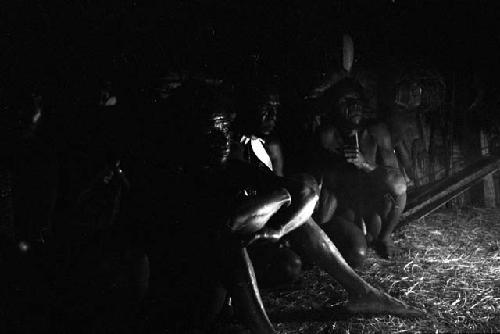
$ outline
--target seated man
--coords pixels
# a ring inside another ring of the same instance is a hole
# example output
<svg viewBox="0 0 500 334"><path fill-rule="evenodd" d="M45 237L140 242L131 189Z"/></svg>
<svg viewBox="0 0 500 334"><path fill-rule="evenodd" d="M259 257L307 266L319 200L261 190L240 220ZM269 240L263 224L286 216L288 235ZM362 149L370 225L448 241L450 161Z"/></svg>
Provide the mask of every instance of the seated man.
<svg viewBox="0 0 500 334"><path fill-rule="evenodd" d="M213 324L226 299L230 297L236 312L252 331L260 333L269 333L273 331L260 300L250 261L244 246L258 239L278 240L310 217L318 199L317 188L312 177L293 180L283 180L239 161L228 160L229 148L229 118L215 88L199 84L188 83L170 98L167 106L170 119L165 133L164 144L165 151L170 153L168 159L157 165L163 182L154 181L150 189L152 202L164 203L151 213L161 215L161 224L168 224L166 236L159 236L157 253L162 253L166 264L170 313L189 311L196 311L189 324L205 330ZM283 207L282 220L269 228L263 227L279 209ZM176 131L183 124L190 124L190 133ZM160 270L156 260L157 256L153 255L152 273ZM167 206L177 210L164 210ZM190 196L178 196L182 193Z"/></svg>
<svg viewBox="0 0 500 334"><path fill-rule="evenodd" d="M422 89L417 82L408 82L404 81L398 85L398 88L395 101L387 121L391 132L392 140L398 160L400 164L400 168L405 176L409 187L413 185L418 187L426 182L422 178L422 176L428 173L426 163L429 159L428 152L428 146L425 139L426 127L428 127L422 106ZM420 174L421 177L416 177Z"/></svg>
<svg viewBox="0 0 500 334"><path fill-rule="evenodd" d="M283 176L283 158L280 141L276 135L275 130L280 102L279 94L274 87L261 88L253 87L246 89L239 101L242 107L235 119L234 130L236 134L236 140L232 146L232 157L269 170L279 176ZM249 248L250 256L254 264L259 282L267 286L274 286L291 283L299 278L302 266L302 262L299 256L291 250L286 239L276 243L259 243Z"/></svg>
<svg viewBox="0 0 500 334"><path fill-rule="evenodd" d="M322 123L318 131L319 138L318 148L310 169L322 182L320 201L315 217L340 250L351 265L360 265L365 257L367 244L373 246L382 257L389 258L395 255L396 251L391 235L398 223L406 202L406 185L404 177L400 172L387 127L381 122L363 122L362 88L350 79L344 79L334 85L324 98L326 112L322 117Z"/></svg>
<svg viewBox="0 0 500 334"><path fill-rule="evenodd" d="M375 289L369 285L351 269L342 257L333 243L318 225L308 216L300 226L287 223L286 217L277 212L266 225L256 232L251 241L268 238L274 235L273 240L277 240L285 235L285 233L276 233L273 225L279 222L278 226L292 226L296 228L287 228L287 237L290 241L293 249L307 257L308 260L319 265L340 283L347 291L349 295L349 301L346 306L347 310L356 313L372 314L377 313L389 313L403 315L415 315L419 313L409 308L402 303ZM231 152L234 158L252 164L261 174L259 178L252 178L254 184L273 184L280 182L285 185L285 189L294 189L289 186L302 180L306 180L305 185L310 185L301 189L310 189L311 185L310 177L305 175L280 178L273 175L268 167L270 158L265 156L266 151L256 134L259 134L259 122L247 120L252 114L251 110L249 114L243 115L246 121L240 121L235 130L237 134ZM304 196L296 191L295 197L291 190L292 196L292 203L298 199L300 203L304 201ZM261 106L253 110L253 115L263 115L262 108L265 104L256 103ZM259 101L272 101L273 99L269 96L260 96Z"/></svg>

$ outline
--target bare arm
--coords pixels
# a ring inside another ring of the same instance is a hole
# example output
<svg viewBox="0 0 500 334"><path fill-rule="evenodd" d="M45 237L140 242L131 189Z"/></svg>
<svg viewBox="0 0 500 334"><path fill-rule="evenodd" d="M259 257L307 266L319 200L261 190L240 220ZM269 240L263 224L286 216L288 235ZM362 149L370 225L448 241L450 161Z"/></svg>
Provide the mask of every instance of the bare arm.
<svg viewBox="0 0 500 334"><path fill-rule="evenodd" d="M345 155L348 162L353 164L359 169L369 173L376 170L378 166L375 160L375 154L379 157L382 162L382 167L387 167L398 168L398 164L392 143L390 134L387 128L384 124L380 123L369 128L369 133L374 145L374 152L362 152L358 149L345 149ZM368 159L366 156L368 153Z"/></svg>
<svg viewBox="0 0 500 334"><path fill-rule="evenodd" d="M250 242L250 243L258 239L265 239L278 240L285 235L299 227L306 222L311 216L316 206L316 204L319 198L319 190L314 178L308 175L300 175L285 179L283 180L285 185L292 195L292 200L291 204L283 213L279 218L278 222L272 226L266 226L256 234Z"/></svg>
<svg viewBox="0 0 500 334"><path fill-rule="evenodd" d="M273 141L266 145L271 160L274 171L278 176L283 177L284 175L283 171L284 165L284 161L280 143L276 141Z"/></svg>
<svg viewBox="0 0 500 334"><path fill-rule="evenodd" d="M394 148L392 144L391 136L387 128L384 124L379 124L372 128L371 132L377 144L377 154L382 162L382 169L379 167L377 172L381 174L381 179L388 188L390 192L396 195L401 195L406 192L406 188L407 188L405 179L399 168L398 160L396 156Z"/></svg>
<svg viewBox="0 0 500 334"><path fill-rule="evenodd" d="M291 201L291 197L289 193L286 189L282 188L274 191L268 194L246 198L234 211L229 220L228 225L229 229L234 233L239 235L246 236L253 234L262 229L272 216L284 205L289 205Z"/></svg>
<svg viewBox="0 0 500 334"><path fill-rule="evenodd" d="M413 168L411 159L410 154L404 142L400 141L401 142L395 143L395 148L396 156L399 157L398 161L400 162L410 180L415 180L415 174Z"/></svg>
<svg viewBox="0 0 500 334"><path fill-rule="evenodd" d="M381 160L384 166L388 167L399 168L397 158L395 154L394 148L392 144L392 139L390 134L385 124L377 124L370 129L370 132L374 139L377 145L377 153Z"/></svg>

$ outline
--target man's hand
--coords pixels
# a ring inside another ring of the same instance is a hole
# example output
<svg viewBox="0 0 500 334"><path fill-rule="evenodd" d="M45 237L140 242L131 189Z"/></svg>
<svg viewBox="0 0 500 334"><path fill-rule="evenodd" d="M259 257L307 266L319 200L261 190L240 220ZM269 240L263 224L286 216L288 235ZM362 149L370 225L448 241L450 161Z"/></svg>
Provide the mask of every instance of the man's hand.
<svg viewBox="0 0 500 334"><path fill-rule="evenodd" d="M357 168L366 172L370 172L374 170L376 166L373 166L365 160L364 156L363 155L359 150L360 149L349 147L345 147L344 150L344 154L347 161L347 162L352 164L357 167Z"/></svg>

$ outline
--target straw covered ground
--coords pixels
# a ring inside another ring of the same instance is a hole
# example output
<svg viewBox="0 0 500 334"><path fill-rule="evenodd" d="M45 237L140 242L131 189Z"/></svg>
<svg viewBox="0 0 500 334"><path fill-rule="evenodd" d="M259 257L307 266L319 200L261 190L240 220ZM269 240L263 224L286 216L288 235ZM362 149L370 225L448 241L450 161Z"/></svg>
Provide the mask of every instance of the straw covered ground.
<svg viewBox="0 0 500 334"><path fill-rule="evenodd" d="M423 319L406 319L390 316L383 316L370 318L350 317L342 313L342 305L346 299L346 294L338 284L325 273L316 268L305 271L301 288L285 290L263 291L263 297L271 319L279 333L420 333L500 333L500 209L490 209L471 208L460 210L444 210L433 214L419 221L415 221L396 231L395 240L405 253L394 261L383 260L371 253L366 265L358 271L369 283L410 304L427 312Z"/></svg>

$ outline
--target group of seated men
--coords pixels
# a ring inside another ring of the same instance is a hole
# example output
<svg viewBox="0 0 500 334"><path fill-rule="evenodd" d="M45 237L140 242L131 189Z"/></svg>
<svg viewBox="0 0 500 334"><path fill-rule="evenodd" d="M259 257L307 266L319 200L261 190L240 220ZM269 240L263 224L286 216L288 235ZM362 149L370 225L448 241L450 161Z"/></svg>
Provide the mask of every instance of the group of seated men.
<svg viewBox="0 0 500 334"><path fill-rule="evenodd" d="M383 122L364 123L362 89L355 81L346 78L333 86L326 97L331 103L311 144L310 156L302 157L308 162L303 170L285 175L281 145L272 135L277 118L280 97L276 92L252 87L236 103L242 110L234 110L234 104L228 103L216 88L189 83L178 89L169 99L169 116L173 119L194 125L188 134L176 134L176 145L181 152L175 154L180 174L188 180L180 182L189 199L189 218L193 244L200 248L193 256L203 269L197 268L204 277L210 272L210 285L202 285L204 298L198 299L198 312L210 318L194 322L209 327L229 299L241 320L255 333L272 333L273 329L260 299L251 261L255 260L257 277L276 283L295 279L299 274L302 261L316 264L326 271L346 289L349 299L345 306L348 312L369 314L419 315L417 311L369 285L351 267L362 265L368 247L372 247L384 258L392 257L396 251L391 235L404 208L406 196L405 178L399 168L388 130ZM287 247L264 247L264 252L257 249L266 242L285 243Z"/></svg>
<svg viewBox="0 0 500 334"><path fill-rule="evenodd" d="M225 309L232 308L240 321L254 333L274 333L273 328L260 298L256 275L260 282L283 283L296 280L304 262L317 265L340 283L349 296L344 309L353 314L387 314L416 316L422 313L371 286L351 268L362 265L368 247L373 247L381 257L390 258L397 252L391 237L405 205L406 185L395 155L390 135L383 122L366 122L363 116L363 93L360 85L348 78L339 81L322 96L321 124L307 143L309 155L300 157L303 163L285 169L282 145L273 135L281 99L276 91L256 86L229 93L218 84L189 80L166 94L148 115L140 141L123 160L130 182L125 178L118 161L98 177L99 186L127 191L118 210L118 194L108 196L113 207L97 219L120 222L109 229L106 225L96 233L71 225L59 227L60 244L71 244L64 275L70 272L74 280L65 277L55 282L76 293L65 293L62 304L76 304L89 291L99 296L99 284L112 286L115 295L107 297L108 306L120 300L137 301L149 290L150 299L163 299L161 307L168 316L165 325L180 333L192 331L212 332ZM92 207L100 193L91 187L79 196L77 204ZM124 308L117 308L115 323L124 323ZM95 288L82 287L98 276ZM71 212L81 215L90 212L81 209ZM115 297L127 293L138 298ZM77 314L81 305L72 305ZM80 266L74 260L84 259Z"/></svg>

